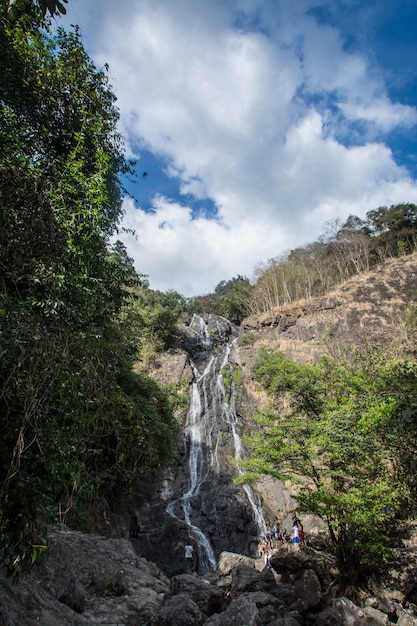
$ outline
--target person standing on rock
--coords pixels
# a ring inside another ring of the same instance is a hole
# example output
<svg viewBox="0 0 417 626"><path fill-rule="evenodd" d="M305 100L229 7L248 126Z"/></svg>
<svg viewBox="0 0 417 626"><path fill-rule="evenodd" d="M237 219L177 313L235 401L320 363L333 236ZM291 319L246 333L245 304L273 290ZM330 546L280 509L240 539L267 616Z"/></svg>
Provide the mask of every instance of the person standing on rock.
<svg viewBox="0 0 417 626"><path fill-rule="evenodd" d="M292 531L292 535L293 543L300 543L299 533L298 528L298 524L296 519L293 523Z"/></svg>
<svg viewBox="0 0 417 626"><path fill-rule="evenodd" d="M185 567L185 572L190 573L194 571L194 549L192 545L187 543L184 547Z"/></svg>

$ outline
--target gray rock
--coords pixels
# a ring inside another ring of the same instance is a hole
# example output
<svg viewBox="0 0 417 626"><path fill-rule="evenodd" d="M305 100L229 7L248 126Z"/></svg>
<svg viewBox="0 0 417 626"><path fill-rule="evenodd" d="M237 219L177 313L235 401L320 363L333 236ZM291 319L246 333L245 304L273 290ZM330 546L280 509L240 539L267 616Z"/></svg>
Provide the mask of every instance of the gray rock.
<svg viewBox="0 0 417 626"><path fill-rule="evenodd" d="M391 621L394 621L396 614L396 610L393 602L386 598L382 596L378 595L373 595L366 598L364 603L366 607L371 607L380 611L388 615Z"/></svg>
<svg viewBox="0 0 417 626"><path fill-rule="evenodd" d="M319 603L322 597L322 593L320 581L315 571L311 569L308 569L303 571L301 575L296 582L294 586L297 594L306 604L308 608L316 607Z"/></svg>
<svg viewBox="0 0 417 626"><path fill-rule="evenodd" d="M327 589L330 584L339 573L336 565L336 561L334 557L324 552L319 551L304 545L296 544L285 544L273 553L270 559L271 564L276 572L285 576L300 574L300 570L313 570L316 574L323 590Z"/></svg>
<svg viewBox="0 0 417 626"><path fill-rule="evenodd" d="M166 600L158 613L157 624L159 626L200 626L205 623L207 618L196 603L187 595L183 593L171 597Z"/></svg>
<svg viewBox="0 0 417 626"><path fill-rule="evenodd" d="M102 625L124 624L131 620L155 620L165 593L169 590L169 581L155 565L136 555L130 542L126 540L108 539L95 535L86 535L76 532L51 529L49 533L50 543L49 557L42 566L33 571L31 577L24 577L15 585L2 573L0 580L0 624L10 626L32 626L37 623L43 626L98 624Z"/></svg>
<svg viewBox="0 0 417 626"><path fill-rule="evenodd" d="M400 615L396 626L417 626L417 617L413 617L413 616L404 612L400 614Z"/></svg>
<svg viewBox="0 0 417 626"><path fill-rule="evenodd" d="M261 626L262 623L258 609L255 602L249 594L233 599L225 611L218 615L214 615L206 621L205 626Z"/></svg>
<svg viewBox="0 0 417 626"><path fill-rule="evenodd" d="M369 624L377 626L387 626L391 623L389 618L387 614L377 609L368 606L363 608L363 612L365 615L365 619L360 622L361 623Z"/></svg>
<svg viewBox="0 0 417 626"><path fill-rule="evenodd" d="M376 609L371 607L360 608L351 601L344 597L333 599L332 605L319 614L316 621L317 626L360 626L364 625L373 626L389 626L390 621L387 615Z"/></svg>
<svg viewBox="0 0 417 626"><path fill-rule="evenodd" d="M254 559L242 555L224 551L220 555L217 566L217 572L222 575L225 576L231 573L231 571L239 565L244 564L246 567L255 569L256 565Z"/></svg>
<svg viewBox="0 0 417 626"><path fill-rule="evenodd" d="M172 578L171 581L169 595L185 594L189 597L198 605L202 612L208 616L221 611L224 603L224 594L221 589L211 584L205 579L190 575L181 575Z"/></svg>

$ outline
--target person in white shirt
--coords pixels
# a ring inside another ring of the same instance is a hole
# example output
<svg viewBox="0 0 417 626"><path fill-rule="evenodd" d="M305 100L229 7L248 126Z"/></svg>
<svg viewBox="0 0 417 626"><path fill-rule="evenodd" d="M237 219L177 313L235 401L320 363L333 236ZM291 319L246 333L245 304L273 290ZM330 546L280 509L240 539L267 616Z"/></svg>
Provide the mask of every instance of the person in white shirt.
<svg viewBox="0 0 417 626"><path fill-rule="evenodd" d="M185 568L186 572L192 572L194 569L194 549L192 545L187 543L184 547L185 564Z"/></svg>
<svg viewBox="0 0 417 626"><path fill-rule="evenodd" d="M299 524L295 523L292 528L292 535L293 543L300 543L299 533L298 529L298 525Z"/></svg>

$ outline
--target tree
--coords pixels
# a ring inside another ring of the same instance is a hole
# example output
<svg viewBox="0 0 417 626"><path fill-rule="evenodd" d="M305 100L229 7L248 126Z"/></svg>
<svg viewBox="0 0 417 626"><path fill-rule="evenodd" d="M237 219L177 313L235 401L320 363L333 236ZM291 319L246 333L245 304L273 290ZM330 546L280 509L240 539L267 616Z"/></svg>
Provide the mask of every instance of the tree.
<svg viewBox="0 0 417 626"><path fill-rule="evenodd" d="M8 18L4 3L0 9L0 181L0 546L2 562L13 576L34 566L46 548L45 521L63 519L76 502L88 501L129 489L136 467L152 470L168 461L175 425L170 396L145 376L131 373L137 349L122 314L132 301L132 290L141 282L122 244L109 245L123 216L121 175L130 170L123 153L123 140L117 130L118 113L106 74L93 65L82 45L78 31L51 33L39 12L23 13L13 24Z"/></svg>
<svg viewBox="0 0 417 626"><path fill-rule="evenodd" d="M134 301L122 311L123 322L126 328L130 328L130 335L133 341L135 359L146 366L155 356L159 352L170 347L169 343L172 339L178 319L185 307L185 298L174 291L162 292L150 289L148 285L144 284L138 289L134 290Z"/></svg>
<svg viewBox="0 0 417 626"><path fill-rule="evenodd" d="M216 286L215 291L216 296L213 309L215 313L229 319L238 325L249 313L248 303L250 299L251 291L251 286L248 278L239 275L227 281L223 280Z"/></svg>
<svg viewBox="0 0 417 626"><path fill-rule="evenodd" d="M252 450L252 459L248 464L249 478L264 473L292 481L298 490L297 500L301 511L318 515L325 521L339 564L342 586L357 583L373 567L387 557L388 535L391 518L386 512L392 509L399 511L408 502L416 459L416 424L409 431L406 455L401 445L405 414L409 415L417 398L417 383L407 371L414 371L416 367L380 360L375 356L359 359L351 363L325 357L318 364L299 365L275 351L262 351L255 369L255 376L267 390L272 400L271 408L257 415L260 431L249 440ZM397 381L402 368L408 383L405 394Z"/></svg>
<svg viewBox="0 0 417 626"><path fill-rule="evenodd" d="M417 205L410 203L395 204L388 207L380 207L367 213L367 221L368 227L374 238L374 248L379 257L383 259L409 253L416 248L417 240Z"/></svg>
<svg viewBox="0 0 417 626"><path fill-rule="evenodd" d="M39 10L44 18L47 14L48 11L51 16L66 14L66 10L63 4L67 4L68 0L62 0L62 2L58 0L8 0L7 14L10 19L15 20L18 16L18 15L28 11Z"/></svg>

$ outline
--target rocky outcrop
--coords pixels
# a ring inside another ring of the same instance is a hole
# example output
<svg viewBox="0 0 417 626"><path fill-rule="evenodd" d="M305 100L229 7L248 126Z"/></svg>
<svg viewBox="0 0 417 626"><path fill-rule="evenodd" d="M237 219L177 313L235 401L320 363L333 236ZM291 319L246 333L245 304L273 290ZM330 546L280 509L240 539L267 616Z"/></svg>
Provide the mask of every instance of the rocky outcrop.
<svg viewBox="0 0 417 626"><path fill-rule="evenodd" d="M36 624L47 626L98 624L127 624L154 623L163 597L169 588L169 579L153 564L138 556L129 540L112 539L70 531L49 530L50 543L49 554L43 565L38 568L29 576L22 576L16 586L2 574L0 581L0 625L5 626L32 626Z"/></svg>
<svg viewBox="0 0 417 626"><path fill-rule="evenodd" d="M227 552L220 554L217 570L203 575L181 573L169 579L152 563L137 555L129 540L112 539L65 530L50 529L49 558L29 576L25 576L15 585L1 573L0 578L0 626L66 626L97 625L104 626L310 626L358 626L365 624L376 626L417 626L417 612L414 604L403 596L403 602L392 599L380 589L378 594L365 597L360 607L345 597L334 598L326 607L323 603L327 589L337 572L332 557L323 552L303 546L285 545L275 551L271 558L271 568L266 568L263 560Z"/></svg>

